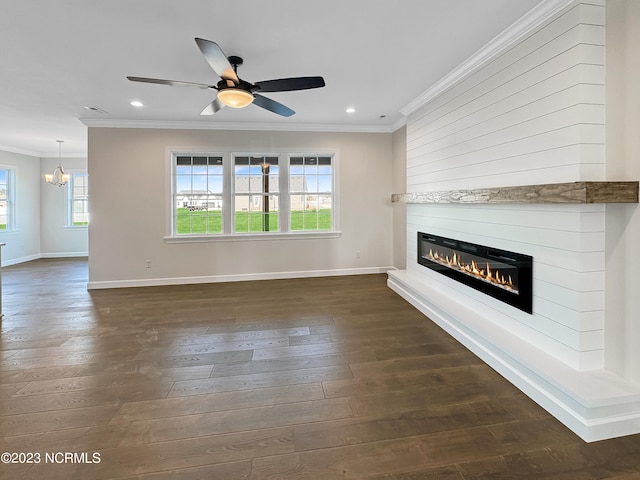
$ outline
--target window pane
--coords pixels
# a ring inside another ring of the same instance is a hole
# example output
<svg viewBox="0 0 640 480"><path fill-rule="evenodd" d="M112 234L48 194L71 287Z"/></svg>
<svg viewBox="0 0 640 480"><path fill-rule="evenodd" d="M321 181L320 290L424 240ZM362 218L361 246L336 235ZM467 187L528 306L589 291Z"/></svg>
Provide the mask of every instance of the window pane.
<svg viewBox="0 0 640 480"><path fill-rule="evenodd" d="M234 229L236 233L259 232L274 232L279 230L279 215L278 211L279 207L278 203L279 197L276 195L265 196L261 194L259 195L236 195L235 200L235 212Z"/></svg>
<svg viewBox="0 0 640 480"><path fill-rule="evenodd" d="M178 208L176 214L176 230L178 234L203 234L222 233L223 228L221 202L219 209L211 208L213 209L204 208L191 210L187 208Z"/></svg>
<svg viewBox="0 0 640 480"><path fill-rule="evenodd" d="M206 175L193 175L191 178L192 185L191 186L191 193L206 194L208 190L207 180L208 180Z"/></svg>
<svg viewBox="0 0 640 480"><path fill-rule="evenodd" d="M8 230L12 222L10 217L12 210L11 204L12 198L10 178L11 178L11 173L9 169L0 169L0 231Z"/></svg>
<svg viewBox="0 0 640 480"><path fill-rule="evenodd" d="M234 178L234 185L236 193L249 193L249 175L236 175Z"/></svg>
<svg viewBox="0 0 640 480"><path fill-rule="evenodd" d="M220 195L223 191L223 178L222 176L214 175L209 175L208 178L208 190L213 193L220 193Z"/></svg>
<svg viewBox="0 0 640 480"><path fill-rule="evenodd" d="M240 233L278 231L279 185L279 158L275 156L236 156L234 160L234 190L236 194L234 198L234 231Z"/></svg>
<svg viewBox="0 0 640 480"><path fill-rule="evenodd" d="M306 230L317 230L318 223L317 222L317 214L312 212L313 213L305 212L304 217L303 215L304 221L303 229Z"/></svg>
<svg viewBox="0 0 640 480"><path fill-rule="evenodd" d="M311 192L317 192L318 190L318 176L316 175L305 175L306 185L306 191Z"/></svg>
<svg viewBox="0 0 640 480"><path fill-rule="evenodd" d="M306 184L306 180L304 175L290 175L289 184L291 194L292 193L299 193L307 191Z"/></svg>
<svg viewBox="0 0 640 480"><path fill-rule="evenodd" d="M268 192L279 192L279 176L274 174L270 174L268 177Z"/></svg>
<svg viewBox="0 0 640 480"><path fill-rule="evenodd" d="M331 210L321 209L318 214L318 230L331 230L332 226Z"/></svg>
<svg viewBox="0 0 640 480"><path fill-rule="evenodd" d="M332 230L333 177L332 156L305 156L303 157L290 157L290 174L289 178L290 198L290 227L292 231L305 230L309 231Z"/></svg>
<svg viewBox="0 0 640 480"><path fill-rule="evenodd" d="M214 156L212 157L208 157L208 174L216 174L223 175L223 158L220 156Z"/></svg>
<svg viewBox="0 0 640 480"><path fill-rule="evenodd" d="M88 204L88 174L83 172L81 173L70 173L69 190L69 222L70 226L87 226L89 221Z"/></svg>
<svg viewBox="0 0 640 480"><path fill-rule="evenodd" d="M199 155L195 156L176 156L175 185L175 228L176 234L218 234L223 232L223 198L224 180L223 161L222 156L212 156Z"/></svg>
<svg viewBox="0 0 640 480"><path fill-rule="evenodd" d="M320 192L332 192L332 176L330 175L318 175L318 187L317 191Z"/></svg>
<svg viewBox="0 0 640 480"><path fill-rule="evenodd" d="M216 210L209 210L208 222L207 233L222 233L223 227L222 212L221 208Z"/></svg>

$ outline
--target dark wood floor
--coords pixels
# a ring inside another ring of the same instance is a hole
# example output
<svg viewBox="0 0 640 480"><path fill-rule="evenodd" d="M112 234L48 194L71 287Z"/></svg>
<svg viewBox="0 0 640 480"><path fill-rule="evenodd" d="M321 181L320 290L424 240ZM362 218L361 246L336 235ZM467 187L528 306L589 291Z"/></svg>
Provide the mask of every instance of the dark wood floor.
<svg viewBox="0 0 640 480"><path fill-rule="evenodd" d="M386 276L376 275L148 288L86 291L87 263L81 260L40 260L4 269L4 314L0 343L0 452L32 453L32 464L0 464L1 479L210 479L233 480L289 479L450 480L498 478L590 479L640 479L640 436L586 444L385 286Z"/></svg>

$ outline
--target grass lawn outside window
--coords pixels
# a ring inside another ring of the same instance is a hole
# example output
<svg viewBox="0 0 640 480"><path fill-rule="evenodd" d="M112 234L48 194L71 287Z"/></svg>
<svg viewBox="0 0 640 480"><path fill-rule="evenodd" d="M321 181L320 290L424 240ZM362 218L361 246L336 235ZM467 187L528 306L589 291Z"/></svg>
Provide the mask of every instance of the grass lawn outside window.
<svg viewBox="0 0 640 480"><path fill-rule="evenodd" d="M219 210L213 211L202 210L192 211L186 208L178 208L177 213L177 223L176 228L178 234L207 234L222 233L222 214ZM318 211L291 211L291 231L331 231L331 209L322 209ZM263 232L264 213L260 212L237 212L235 219L235 233ZM273 212L267 215L271 231L277 231L279 213Z"/></svg>

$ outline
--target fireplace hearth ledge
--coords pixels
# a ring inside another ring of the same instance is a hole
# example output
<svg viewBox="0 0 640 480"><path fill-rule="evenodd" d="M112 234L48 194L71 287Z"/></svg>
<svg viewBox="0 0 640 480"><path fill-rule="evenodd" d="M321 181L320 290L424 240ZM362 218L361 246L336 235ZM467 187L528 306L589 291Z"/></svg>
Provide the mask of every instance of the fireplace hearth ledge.
<svg viewBox="0 0 640 480"><path fill-rule="evenodd" d="M477 355L485 362L526 394L584 440L589 442L640 433L640 384L630 382L604 369L578 371L499 327L443 290L404 270L393 270L388 272L388 286ZM437 299L438 304L433 303L430 299Z"/></svg>
<svg viewBox="0 0 640 480"><path fill-rule="evenodd" d="M584 181L577 182L513 186L459 190L433 191L429 192L392 194L391 199L392 203L420 204L449 203L481 204L492 203L543 204L541 203L564 204L624 203L639 203L639 181L606 181L602 182Z"/></svg>

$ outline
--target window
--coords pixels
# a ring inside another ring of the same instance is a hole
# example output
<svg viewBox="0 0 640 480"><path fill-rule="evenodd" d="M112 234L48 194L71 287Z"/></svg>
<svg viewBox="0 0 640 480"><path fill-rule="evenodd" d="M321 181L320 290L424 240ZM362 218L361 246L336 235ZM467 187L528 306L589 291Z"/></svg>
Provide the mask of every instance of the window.
<svg viewBox="0 0 640 480"><path fill-rule="evenodd" d="M275 156L234 156L234 233L261 232L279 232L279 158Z"/></svg>
<svg viewBox="0 0 640 480"><path fill-rule="evenodd" d="M203 153L193 154L175 152L171 156L172 193L171 202L171 233L166 241L201 241L205 237L224 240L236 237L276 238L291 235L300 238L311 236L337 236L336 226L335 163L333 154L288 154L284 153L258 154L231 153L223 154Z"/></svg>
<svg viewBox="0 0 640 480"><path fill-rule="evenodd" d="M292 156L289 160L290 166L289 170L290 210L290 230L295 231L299 230L310 231L325 231L333 229L332 215L333 205L333 179L332 158L328 156Z"/></svg>
<svg viewBox="0 0 640 480"><path fill-rule="evenodd" d="M13 178L14 178L12 169L4 168L0 168L0 231L12 230L14 227L14 205Z"/></svg>
<svg viewBox="0 0 640 480"><path fill-rule="evenodd" d="M88 196L88 174L85 172L72 172L70 175L68 188L69 196L69 205L68 226L75 227L84 227L88 225L89 221Z"/></svg>
<svg viewBox="0 0 640 480"><path fill-rule="evenodd" d="M196 156L178 155L175 162L175 233L179 235L206 234L221 234L223 230L223 192L224 178L223 157L219 155L203 156Z"/></svg>

